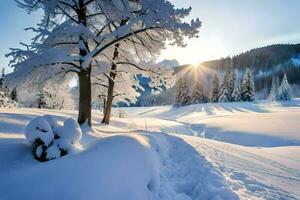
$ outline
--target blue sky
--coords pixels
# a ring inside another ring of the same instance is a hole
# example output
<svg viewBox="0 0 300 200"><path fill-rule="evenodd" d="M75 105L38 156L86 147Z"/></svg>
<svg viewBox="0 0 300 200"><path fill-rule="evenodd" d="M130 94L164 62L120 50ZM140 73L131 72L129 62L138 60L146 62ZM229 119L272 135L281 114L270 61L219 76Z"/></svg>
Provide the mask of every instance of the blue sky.
<svg viewBox="0 0 300 200"><path fill-rule="evenodd" d="M160 59L177 59L181 64L192 63L197 63L201 61L237 54L252 48L277 43L300 43L300 0L171 0L175 5L183 7L192 6L193 9L191 18L199 17L203 24L199 38L187 42L188 46L184 49L173 47L168 47L163 53ZM6 67L8 64L8 59L3 56L8 52L10 47L17 47L20 41L25 42L29 42L33 35L29 32L25 32L24 28L35 25L39 21L39 17L38 13L29 15L24 11L16 6L16 3L12 0L8 0L1 4L0 11L0 27L2 27L0 31L0 67Z"/></svg>

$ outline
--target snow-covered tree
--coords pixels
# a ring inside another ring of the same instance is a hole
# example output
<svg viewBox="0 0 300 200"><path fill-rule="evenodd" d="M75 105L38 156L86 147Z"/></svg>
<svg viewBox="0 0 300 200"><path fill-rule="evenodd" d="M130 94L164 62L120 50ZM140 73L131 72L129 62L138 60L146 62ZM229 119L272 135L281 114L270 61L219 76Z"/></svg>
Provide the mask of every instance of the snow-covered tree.
<svg viewBox="0 0 300 200"><path fill-rule="evenodd" d="M231 71L229 70L228 69L225 73L223 80L223 82L220 88L219 93L219 97L218 101L221 102L228 102L230 101L230 97L229 82L231 75Z"/></svg>
<svg viewBox="0 0 300 200"><path fill-rule="evenodd" d="M290 101L292 96L292 91L290 85L289 85L287 77L285 73L284 74L284 75L280 86L278 90L278 94L277 99L281 101Z"/></svg>
<svg viewBox="0 0 300 200"><path fill-rule="evenodd" d="M144 57L144 52L148 52L149 48L157 55L168 41L173 45L184 46L184 37L192 38L198 36L198 30L201 24L198 19L188 22L184 19L190 14L191 8L185 9L176 9L170 1L164 0L125 0L119 1L97 0L49 0L45 1L35 0L24 0L17 1L19 6L27 10L29 13L41 9L44 14L43 18L37 28L32 28L28 29L38 33L31 45L27 46L25 50L17 49L13 49L9 55L13 56L12 65L16 71L31 72L34 68L47 66L53 68L52 73L48 74L49 77L55 77L69 73L77 74L79 78L79 109L78 122L81 124L87 121L91 126L91 77L94 67L100 67L103 72L109 77L110 84L107 98L109 102L108 107L111 107L115 77L119 70L117 66L131 63L135 60L125 55L131 55L135 52L135 57ZM110 67L107 69L105 63L109 63ZM145 49L142 51L136 51L136 49Z"/></svg>
<svg viewBox="0 0 300 200"><path fill-rule="evenodd" d="M217 74L215 74L212 81L212 89L210 101L215 103L218 102L220 92L219 89L220 85L219 87L219 78Z"/></svg>
<svg viewBox="0 0 300 200"><path fill-rule="evenodd" d="M108 124L110 118L112 105L120 102L124 103L128 105L137 101L137 97L141 94L138 92L144 89L139 82L140 81L136 76L141 76L146 77L150 79L149 87L156 90L160 91L164 88L170 88L173 84L173 70L169 66L149 67L151 63L132 64L134 62L129 62L131 63L118 64L115 66L117 70L114 72L110 71L108 76L103 75L102 78L96 77L97 81L96 84L99 84L106 92L107 99L106 100L106 110L102 122Z"/></svg>
<svg viewBox="0 0 300 200"><path fill-rule="evenodd" d="M244 101L254 101L255 99L255 87L253 75L250 69L248 68L247 68L244 75L242 82L241 89L241 100Z"/></svg>
<svg viewBox="0 0 300 200"><path fill-rule="evenodd" d="M38 108L49 108L47 105L46 98L48 97L45 97L45 92L42 90L37 94L38 98Z"/></svg>
<svg viewBox="0 0 300 200"><path fill-rule="evenodd" d="M16 92L14 97L13 93L14 95L14 89L10 95L10 93L9 88L4 84L5 72L4 68L3 68L1 73L0 80L0 107L15 107L17 106L16 97Z"/></svg>
<svg viewBox="0 0 300 200"><path fill-rule="evenodd" d="M236 100L233 98L236 98L238 88L236 88L236 81L237 79L235 71L232 69L226 71L224 77L223 82L219 90L219 102L232 102Z"/></svg>
<svg viewBox="0 0 300 200"><path fill-rule="evenodd" d="M176 90L175 105L178 106L184 106L189 104L190 100L189 90L188 83L185 77L179 77L176 83Z"/></svg>
<svg viewBox="0 0 300 200"><path fill-rule="evenodd" d="M0 91L3 91L4 87L4 80L5 74L5 70L6 69L2 68L0 79Z"/></svg>
<svg viewBox="0 0 300 200"><path fill-rule="evenodd" d="M43 89L39 91L40 92L36 95L38 98L38 108L55 109L61 109L63 106L64 101L62 100L60 103L61 98L56 95L53 91L51 92L50 93L47 89Z"/></svg>
<svg viewBox="0 0 300 200"><path fill-rule="evenodd" d="M10 94L11 99L17 102L18 101L17 97L18 99L17 92L16 88L13 88L12 92L11 90L11 96Z"/></svg>
<svg viewBox="0 0 300 200"><path fill-rule="evenodd" d="M175 85L176 89L175 101L175 105L177 106L180 106L180 104L182 93L182 83L183 81L181 77L179 79L178 77Z"/></svg>
<svg viewBox="0 0 300 200"><path fill-rule="evenodd" d="M231 102L239 102L241 99L241 94L240 87L237 80L236 79L234 86L234 88L231 95Z"/></svg>
<svg viewBox="0 0 300 200"><path fill-rule="evenodd" d="M268 98L269 101L275 101L277 100L278 92L277 84L276 79L274 76L272 79L272 83L270 91Z"/></svg>
<svg viewBox="0 0 300 200"><path fill-rule="evenodd" d="M207 101L207 97L205 96L203 86L200 81L197 81L192 91L191 97L190 99L190 103L194 104L201 103L206 103Z"/></svg>
<svg viewBox="0 0 300 200"><path fill-rule="evenodd" d="M237 79L235 71L232 68L230 71L230 75L228 81L227 79L228 95L228 100L231 102L236 101L233 99L237 97L236 96L238 91L237 91L238 89L236 83Z"/></svg>

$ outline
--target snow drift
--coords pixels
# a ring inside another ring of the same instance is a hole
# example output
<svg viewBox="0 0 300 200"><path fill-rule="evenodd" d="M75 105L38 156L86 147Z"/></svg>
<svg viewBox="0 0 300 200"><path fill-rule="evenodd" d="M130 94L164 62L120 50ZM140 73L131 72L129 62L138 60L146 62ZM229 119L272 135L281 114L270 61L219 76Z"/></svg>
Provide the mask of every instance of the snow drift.
<svg viewBox="0 0 300 200"><path fill-rule="evenodd" d="M55 199L74 200L94 200L104 199L117 200L124 199L128 200L147 199L157 199L157 195L159 186L159 162L146 137L134 135L136 136L117 136L105 138L95 142L84 151L75 155L65 157L45 163L38 163L14 170L10 170L6 173L0 173L0 179L9 181L0 181L0 200L25 199L38 199L51 200Z"/></svg>
<svg viewBox="0 0 300 200"><path fill-rule="evenodd" d="M51 160L59 158L66 155L70 153L76 152L77 146L82 136L82 133L79 125L74 119L70 118L64 121L63 126L59 125L57 121L52 115L46 115L37 117L29 122L28 126L26 128L25 135L28 141L32 143L34 158L42 162Z"/></svg>

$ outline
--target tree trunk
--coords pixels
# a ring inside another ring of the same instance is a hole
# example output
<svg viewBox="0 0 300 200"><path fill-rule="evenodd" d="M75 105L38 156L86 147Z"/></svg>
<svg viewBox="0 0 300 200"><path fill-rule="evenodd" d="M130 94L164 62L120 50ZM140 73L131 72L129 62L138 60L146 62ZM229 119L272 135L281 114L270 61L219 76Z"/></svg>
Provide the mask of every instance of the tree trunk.
<svg viewBox="0 0 300 200"><path fill-rule="evenodd" d="M112 104L113 106L114 90L115 84L114 80L109 80L108 83L108 88L107 93L105 114L103 118L102 123L109 124L111 114ZM114 71L115 71L117 66L114 64L112 64L111 70ZM111 78L113 77L115 76L111 76Z"/></svg>
<svg viewBox="0 0 300 200"><path fill-rule="evenodd" d="M103 98L103 117L105 115L106 109L106 98Z"/></svg>
<svg viewBox="0 0 300 200"><path fill-rule="evenodd" d="M106 105L105 114L103 118L102 123L109 124L111 115L112 105L113 105L114 91L115 82L117 66L115 63L112 63L110 72L108 81L109 85L108 84L107 98ZM118 58L119 54L119 49L118 51L119 45L120 44L116 44L115 47L113 56L113 60L115 60Z"/></svg>
<svg viewBox="0 0 300 200"><path fill-rule="evenodd" d="M83 66L84 59L83 61L82 57L83 59L87 54L88 53L85 48L79 47L80 61L79 59L80 67L81 71L78 73L79 79L79 107L78 122L80 125L86 122L87 121L89 126L91 126L91 63L90 65L86 70ZM84 4L84 0L79 0L78 20L83 26L87 26L87 17L86 8ZM83 36L79 36L79 43L85 43Z"/></svg>
<svg viewBox="0 0 300 200"><path fill-rule="evenodd" d="M90 72L88 71L81 71L79 74L79 107L78 122L80 125L86 122L87 121L89 126L91 126L91 81Z"/></svg>

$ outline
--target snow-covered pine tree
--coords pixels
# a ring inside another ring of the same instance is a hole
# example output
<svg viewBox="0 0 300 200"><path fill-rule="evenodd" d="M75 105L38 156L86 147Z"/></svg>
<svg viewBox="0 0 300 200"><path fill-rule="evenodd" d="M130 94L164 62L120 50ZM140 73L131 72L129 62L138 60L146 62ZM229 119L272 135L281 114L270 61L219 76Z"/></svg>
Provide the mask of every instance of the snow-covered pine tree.
<svg viewBox="0 0 300 200"><path fill-rule="evenodd" d="M47 104L45 98L44 91L43 90L39 90L41 91L37 94L38 98L38 108L46 108Z"/></svg>
<svg viewBox="0 0 300 200"><path fill-rule="evenodd" d="M17 103L15 99L12 99L12 96L10 94L9 88L4 84L5 70L3 67L0 78L0 107L16 107L17 105Z"/></svg>
<svg viewBox="0 0 300 200"><path fill-rule="evenodd" d="M235 101L234 98L234 96L237 95L233 93L237 91L234 90L238 89L236 87L236 74L234 70L232 69L231 68L230 73L227 84L228 90L228 100L231 102Z"/></svg>
<svg viewBox="0 0 300 200"><path fill-rule="evenodd" d="M248 68L247 68L244 75L241 88L241 100L244 101L254 101L255 99L255 87L253 75L250 69Z"/></svg>
<svg viewBox="0 0 300 200"><path fill-rule="evenodd" d="M277 99L281 101L290 101L292 96L292 91L286 75L286 74L285 72L280 86L278 90L278 97Z"/></svg>
<svg viewBox="0 0 300 200"><path fill-rule="evenodd" d="M43 89L37 94L38 98L38 108L55 109L60 109L62 105L61 104L62 102L57 103L58 98L56 98L56 96L52 94L48 91L44 89Z"/></svg>
<svg viewBox="0 0 300 200"><path fill-rule="evenodd" d="M239 102L241 99L241 93L239 84L237 80L236 80L234 85L234 89L231 95L231 101L234 102Z"/></svg>
<svg viewBox="0 0 300 200"><path fill-rule="evenodd" d="M177 82L176 85L176 105L179 106L184 106L189 104L190 103L190 99L188 83L185 77L180 77Z"/></svg>
<svg viewBox="0 0 300 200"><path fill-rule="evenodd" d="M218 78L217 74L215 74L212 81L212 89L210 101L215 103L218 102L219 96L219 92L220 94L219 89L219 76Z"/></svg>
<svg viewBox="0 0 300 200"><path fill-rule="evenodd" d="M276 101L277 99L278 91L277 86L276 79L274 76L272 79L272 83L270 91L268 98L269 101Z"/></svg>
<svg viewBox="0 0 300 200"><path fill-rule="evenodd" d="M17 98L17 92L16 88L12 88L14 89L12 90L10 96L12 100L17 102L18 101Z"/></svg>
<svg viewBox="0 0 300 200"><path fill-rule="evenodd" d="M218 101L221 102L228 102L230 101L229 94L230 96L230 92L229 89L228 84L231 74L230 70L227 70L225 73L223 80L223 82L220 88L219 93L219 97Z"/></svg>
<svg viewBox="0 0 300 200"><path fill-rule="evenodd" d="M200 81L197 81L193 89L191 96L190 103L195 104L202 103L206 103L207 101L207 99L204 94L203 86Z"/></svg>
<svg viewBox="0 0 300 200"><path fill-rule="evenodd" d="M4 87L4 82L5 70L6 69L2 68L0 79L0 91L3 91Z"/></svg>
<svg viewBox="0 0 300 200"><path fill-rule="evenodd" d="M175 104L176 106L180 106L180 104L182 93L181 95L182 91L182 78L180 78L182 77L178 78L175 85L176 89L175 100Z"/></svg>
<svg viewBox="0 0 300 200"><path fill-rule="evenodd" d="M190 94L188 82L186 78L183 78L182 85L182 90L181 105L184 106L189 105L190 101Z"/></svg>

